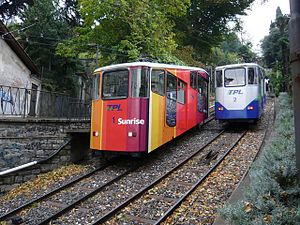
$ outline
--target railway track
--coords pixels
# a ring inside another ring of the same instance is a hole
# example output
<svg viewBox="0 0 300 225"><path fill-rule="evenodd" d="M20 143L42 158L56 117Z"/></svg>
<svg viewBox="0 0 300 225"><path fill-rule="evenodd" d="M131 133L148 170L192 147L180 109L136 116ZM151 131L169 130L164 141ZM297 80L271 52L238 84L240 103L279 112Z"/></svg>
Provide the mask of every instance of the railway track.
<svg viewBox="0 0 300 225"><path fill-rule="evenodd" d="M191 155L181 163L146 187L145 187L139 192L103 216L97 219L93 224L100 224L105 222L110 218L115 217L110 224L114 224L118 222L132 224L140 223L147 224L159 224L165 220L180 205L210 174L230 152L239 142L246 133L247 131L239 132L233 144L217 151L211 148L216 148L216 144L220 146L226 138L226 134L222 131L206 145L198 151ZM151 207L145 210L148 202L152 202L151 205L153 205L153 201L164 202L164 204L160 204L158 203L156 208ZM119 212L129 204L133 204L129 211L126 212L126 208L123 212ZM184 177L184 180L178 179L177 174L181 174L179 177ZM149 218L144 218L146 214Z"/></svg>
<svg viewBox="0 0 300 225"><path fill-rule="evenodd" d="M189 156L163 174L158 176L153 175L158 172L157 168L152 167L154 163L147 164L145 160L140 162L143 166L138 165L132 166L126 170L122 171L115 177L108 180L93 188L87 187L83 188L85 194L73 201L60 202L47 198L53 196L53 194L47 193L45 197L38 199L32 200L30 204L1 216L0 221L10 218L16 215L24 218L23 222L27 224L96 224L104 223L109 224L116 224L120 223L133 224L139 223L148 224L156 224L163 223L166 219L170 220L170 216L186 199L197 187L203 183L206 179L215 169L231 151L246 133L245 131L238 131L234 132L226 131L222 131L209 140L205 139L207 143ZM42 200L45 205L50 205L56 209L49 213L45 213L46 216L40 217L35 215L35 208ZM146 167L155 168L152 175L136 175ZM87 183L91 183L92 178L96 171L92 171L92 174L81 180ZM133 182L140 183L135 188ZM207 119L207 123L213 119L213 117ZM126 191L124 186L131 187ZM71 195L76 192L73 188ZM185 136L181 142L188 138ZM229 141L226 139L234 137ZM65 194L62 190L61 196ZM257 129L260 132L264 129ZM105 198L109 200L101 201ZM196 137L194 141L198 141ZM101 170L105 168L97 168ZM60 193L59 189L56 193ZM153 204L156 200L157 204Z"/></svg>
<svg viewBox="0 0 300 225"><path fill-rule="evenodd" d="M71 194L69 196L74 196L76 200L72 201L71 199L68 203L55 200L51 199L55 196L64 195L68 195L68 189L72 192L76 191L76 190L75 186L79 183L90 183L91 177L115 164L119 160L113 159L104 165L65 184L49 192L30 201L25 203L18 207L0 216L0 221L5 221L12 220L22 222L28 224L46 224L54 220L75 207L103 190L124 177L139 167L139 165L132 166L130 169L124 171L116 177L111 178L108 182L99 184L97 188L83 188L83 191L78 191L76 192L84 192L84 195L78 197ZM35 208L40 208L40 212L48 209L46 208L55 208L55 210L51 210L51 216L45 217L38 215L40 213L35 213ZM214 118L212 116L205 121L208 123ZM37 220L35 216L39 217Z"/></svg>
<svg viewBox="0 0 300 225"><path fill-rule="evenodd" d="M65 184L31 200L24 203L17 207L13 209L8 211L0 216L0 221L16 221L16 223L36 224L38 223L45 224L57 217L61 215L88 198L96 194L107 186L125 176L131 171L137 168L138 166L132 168L128 170L116 177L112 178L109 182L101 184L99 188L93 190L90 188L84 188L84 190L78 192L85 192L84 196L73 196L76 200L71 203L73 204L67 204L54 200L50 200L54 196L58 196L62 193L66 192L66 189L74 190L77 188L73 188L79 183L89 183L89 178L103 171L114 164L119 160L115 159L108 162L104 165L92 171L70 181ZM42 208L42 211L47 211L47 208L53 208L52 206L55 206L57 210L51 210L51 216L47 218L34 213L35 208ZM206 120L205 124L213 120L212 116ZM31 220L37 216L40 219L32 221ZM46 206L51 205L51 207Z"/></svg>
<svg viewBox="0 0 300 225"><path fill-rule="evenodd" d="M232 149L234 145L225 144L225 141L228 136L233 134L225 134L223 130L217 136L213 138L202 148L182 161L181 163L170 170L165 174L152 182L148 185L141 185L139 190L134 191L126 196L121 196L111 199L111 204L107 205L104 204L100 205L94 207L90 205L96 200L88 196L84 197L79 201L73 203L63 208L56 213L41 221L37 224L46 224L50 222L54 224L71 224L76 223L76 218L80 218L84 215L91 218L85 218L85 222L92 224L97 224L102 223L112 217L127 205L143 195L149 190L154 188L158 184L177 171L177 172L184 167L188 163L194 166L194 171L199 172L199 166L202 164L207 169L212 169L210 163L221 160L229 152L228 147ZM120 179L109 184L105 185L106 189L99 189L94 191L94 193L99 193L99 195L93 197L100 199L110 191L107 190L120 190L122 186ZM216 142L218 142L220 146L227 146L223 150L217 151L215 149ZM244 135L240 133L241 132L234 134L238 140ZM203 170L200 176L206 176L207 170ZM192 183L188 183L185 187L189 187L193 186ZM172 183L178 183L182 184L185 182L179 181L175 181ZM89 212L89 208L93 208L94 212ZM190 167L186 167L185 170L190 170ZM125 179L131 174L127 173ZM139 219L145 222L145 219Z"/></svg>
<svg viewBox="0 0 300 225"><path fill-rule="evenodd" d="M72 210L72 212L77 211L84 211L89 208L87 200L102 192L105 194L105 190L110 189L117 190L111 186L119 187L118 180L119 181L129 175L139 167L139 165L135 165L126 170L94 189L89 188L85 188L85 194L70 203L56 201L50 198L56 195L63 194L68 189L74 193L75 189L71 187L79 182L84 182L89 183L89 180L92 175L107 168L117 161L115 159L105 165L68 183L63 186L25 204L20 207L1 216L1 220L11 218L16 215L24 217L21 221L27 224L44 224L53 223L58 224L67 222L63 217ZM100 217L92 213L93 217L89 222L96 224L102 223L112 217L127 205L139 198L141 198L147 191L151 191L158 184L169 178L171 175L183 169L187 163L193 166L194 173L199 173L199 166L201 166L212 171L211 163L217 161L217 165L225 156L231 150L227 150L229 145L225 144L229 134L223 131L221 131L204 146L184 160L179 164L162 176L155 180L149 185L143 187L134 194L123 199L114 207L106 207ZM165 216L166 216L175 209L178 204L185 198L184 196L189 194L197 185L194 180L195 186L190 182L185 183L184 181L174 180L172 184L179 184L184 187L183 190L184 195L178 198L162 197L152 194L152 198L154 198L173 202L174 206L165 212ZM49 214L48 212L46 217L35 218L32 221L30 215L36 215L34 212L36 207L43 211L49 204L52 208L56 208ZM131 221L134 218L140 221L147 221L147 219L140 217L131 217ZM202 179L210 173L203 170L201 173ZM235 134L239 140L244 134ZM217 151L217 147L225 146L227 147ZM185 171L191 171L190 167L186 166ZM233 148L236 143L229 147L229 149ZM186 190L189 186L190 191ZM62 216L62 221L60 220Z"/></svg>
<svg viewBox="0 0 300 225"><path fill-rule="evenodd" d="M15 220L26 223L30 221L23 220L18 214L20 212L29 208L33 209L43 201L49 203L50 201L48 199L66 190L76 186L80 182L85 182L92 176L96 175L104 171L110 167L115 165L121 158L117 157L107 161L105 164L81 176L74 179L55 189L50 191L45 194L33 199L10 211L0 216L0 221ZM134 165L129 168L131 169L126 170L105 183L100 185L100 187L94 190L86 188L87 193L85 196L78 199L72 204L74 204L84 200L84 198L91 196L96 193L94 191L98 190L115 181L119 179L124 176L132 170L139 166L138 165ZM56 204L53 201L52 204ZM66 210L68 209L63 209Z"/></svg>
<svg viewBox="0 0 300 225"><path fill-rule="evenodd" d="M221 163L211 174L208 178L204 180L194 192L182 202L178 208L163 222L160 224L224 224L225 221L220 222L220 218L216 220L219 215L218 213L219 209L223 208L225 204L245 178L253 162L262 150L266 140L270 134L271 129L271 123L273 122L274 102L270 101L265 112L265 113L256 127L250 126L247 133L238 145Z"/></svg>

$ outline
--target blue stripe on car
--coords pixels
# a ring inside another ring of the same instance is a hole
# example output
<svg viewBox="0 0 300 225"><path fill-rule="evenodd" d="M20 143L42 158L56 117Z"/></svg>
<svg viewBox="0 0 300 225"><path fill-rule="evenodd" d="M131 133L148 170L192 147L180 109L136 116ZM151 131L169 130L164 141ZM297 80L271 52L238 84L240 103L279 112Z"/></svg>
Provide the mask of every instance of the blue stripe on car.
<svg viewBox="0 0 300 225"><path fill-rule="evenodd" d="M254 100L249 104L242 110L230 110L226 109L223 105L218 102L215 102L215 117L217 120L221 120L240 119L259 119L261 112L261 105L260 101L256 100ZM249 107L252 106L253 108L253 110L249 110L248 107ZM223 108L223 110L218 110L219 108Z"/></svg>

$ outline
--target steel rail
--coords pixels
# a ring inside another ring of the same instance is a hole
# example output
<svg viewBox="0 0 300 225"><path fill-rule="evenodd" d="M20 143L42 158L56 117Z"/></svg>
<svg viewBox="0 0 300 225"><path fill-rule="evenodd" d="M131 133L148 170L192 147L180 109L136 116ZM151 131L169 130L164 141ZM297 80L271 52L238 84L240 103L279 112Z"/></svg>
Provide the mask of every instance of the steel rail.
<svg viewBox="0 0 300 225"><path fill-rule="evenodd" d="M61 210L54 215L46 219L39 223L40 224L46 224L62 215L66 212L73 208L76 205L95 195L105 187L117 181L132 171L133 171L140 166L138 165L132 168L119 176L111 180L105 184L101 186L97 189L79 199L73 203ZM198 152L193 154L188 158L182 162L183 164L189 160L189 158L191 158L203 149L212 142L224 132L224 130L223 130L217 134L216 137L212 138L208 143L199 150L198 151ZM212 118L208 118L204 123L205 124L210 122L215 117L210 117ZM173 170L174 170L180 166L179 164L178 166L174 167Z"/></svg>
<svg viewBox="0 0 300 225"><path fill-rule="evenodd" d="M222 131L212 138L203 146L198 150L190 155L180 163L174 167L169 171L154 181L149 185L140 190L140 191L110 211L93 223L93 225L100 224L106 221L114 215L121 209L125 207L133 201L139 197L158 183L164 179L173 172L182 166L192 158L200 152L214 141L225 132L224 131L223 129Z"/></svg>
<svg viewBox="0 0 300 225"><path fill-rule="evenodd" d="M24 209L35 203L40 201L61 191L82 180L89 177L98 171L102 170L110 166L115 162L116 162L119 157L117 157L112 159L104 165L92 171L77 178L73 179L65 184L43 195L31 200L16 208L2 215L0 215L0 221L3 221L8 218L11 217L19 212ZM90 197L91 196L85 197L85 196L82 198L75 202L71 205L67 207L50 218L46 219L42 222L39 224L44 224L60 216L61 215L66 211L67 211L75 205L76 205ZM203 123L205 124L209 123L215 117L211 117L206 119L207 120ZM107 183L103 185L96 190L95 189L96 192L101 191L99 189L101 189L110 184ZM122 178L121 177L117 177L110 181L108 182L112 183ZM212 142L214 141L214 138L213 139L199 150L200 151ZM134 170L130 168L130 171L125 172L126 174L122 174L119 176L124 176L131 171ZM224 131L221 131L215 138L216 138L221 135ZM93 192L89 194L93 195L97 193ZM134 169L139 167L137 165ZM183 162L183 163L187 161L188 159ZM192 155L189 157L193 157ZM174 169L174 170L178 167L172 169Z"/></svg>
<svg viewBox="0 0 300 225"><path fill-rule="evenodd" d="M264 132L262 140L259 146L258 150L255 154L254 158L252 159L252 163L257 159L260 153L264 147L266 142L267 135L269 128L270 120L268 120L267 126L268 128L264 130ZM237 185L235 189L231 194L229 198L231 198L232 194L239 188L241 184L244 180L248 174L249 174L251 165L249 165L247 170L242 177ZM274 117L272 121L272 122L274 126ZM257 129L260 130L262 129Z"/></svg>
<svg viewBox="0 0 300 225"><path fill-rule="evenodd" d="M235 141L220 159L207 171L205 175L200 178L182 197L171 207L169 209L166 213L157 220L154 224L156 225L161 223L165 221L180 205L201 183L213 172L224 159L235 147L245 135L247 132L248 131L244 131L237 141Z"/></svg>
<svg viewBox="0 0 300 225"><path fill-rule="evenodd" d="M114 178L97 188L84 196L75 201L71 204L65 207L54 214L45 219L41 222L37 223L40 225L44 224L48 224L48 223L62 215L82 202L95 195L103 189L108 186L119 180L131 172L135 170L139 167L140 167L140 164L138 164L132 167L128 170Z"/></svg>
<svg viewBox="0 0 300 225"><path fill-rule="evenodd" d="M113 165L114 162L118 160L118 158L114 158L112 159L101 166L88 173L74 179L73 179L65 184L51 191L50 191L43 195L31 200L16 208L0 216L0 221L2 221L24 209L29 206L50 196L55 194L60 191L65 189L74 184L84 179L89 177L94 174L94 173L104 169L112 165Z"/></svg>
<svg viewBox="0 0 300 225"><path fill-rule="evenodd" d="M176 203L176 207L175 205L171 208L158 220L157 220L155 224L158 224L164 222L167 218L169 216L177 209L182 202L183 201L190 195L192 191L190 192L188 191L186 192L187 196L182 200L178 200L179 203ZM262 142L260 144L258 149L259 149L256 153L253 159L252 158L252 162L254 162L258 156L262 149L265 143L267 135L267 132L268 128L264 131ZM244 174L237 186L235 190L240 186L242 182L249 173L249 170L250 166L249 166L246 173L244 173ZM269 119L268 121L267 126L268 127L269 127L270 121ZM243 133L243 137L245 134L246 133ZM273 124L274 122L274 117L273 119ZM200 181L199 185L201 183ZM197 187L196 185L195 189ZM242 137L239 139L240 140ZM235 144L236 146L236 143Z"/></svg>

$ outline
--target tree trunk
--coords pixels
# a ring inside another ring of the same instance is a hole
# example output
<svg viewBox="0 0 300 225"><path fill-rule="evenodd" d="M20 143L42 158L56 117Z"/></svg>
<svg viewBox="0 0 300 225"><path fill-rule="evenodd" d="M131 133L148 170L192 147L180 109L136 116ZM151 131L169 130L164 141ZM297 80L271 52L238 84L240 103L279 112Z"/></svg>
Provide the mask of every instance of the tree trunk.
<svg viewBox="0 0 300 225"><path fill-rule="evenodd" d="M300 41L299 43L300 37L300 0L290 0L291 18L289 24L289 28L290 50L290 57L291 69L293 77L293 101L294 107L295 129L296 155L296 166L298 170L298 180L300 183L300 106L299 102L300 96Z"/></svg>

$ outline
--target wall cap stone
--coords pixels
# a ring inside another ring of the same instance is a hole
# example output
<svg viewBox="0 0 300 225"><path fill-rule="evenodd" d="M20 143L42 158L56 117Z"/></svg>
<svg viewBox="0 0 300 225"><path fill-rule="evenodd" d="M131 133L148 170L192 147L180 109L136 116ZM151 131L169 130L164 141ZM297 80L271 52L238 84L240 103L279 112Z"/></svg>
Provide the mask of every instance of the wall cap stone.
<svg viewBox="0 0 300 225"><path fill-rule="evenodd" d="M82 122L86 123L90 123L90 119L84 119L86 118L78 119L59 118L43 118L25 117L25 118L18 116L13 117L13 116L6 116L4 117L0 117L0 122L10 122L25 123L39 123L43 122L50 123L82 123Z"/></svg>

